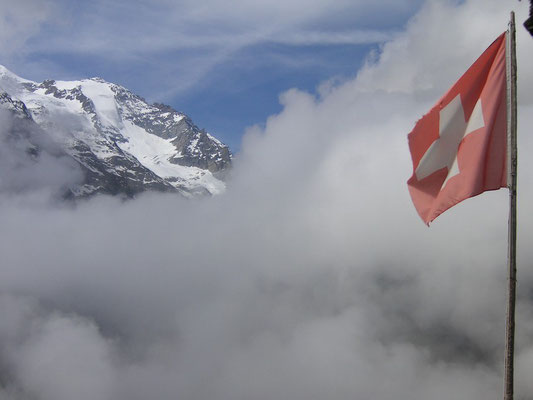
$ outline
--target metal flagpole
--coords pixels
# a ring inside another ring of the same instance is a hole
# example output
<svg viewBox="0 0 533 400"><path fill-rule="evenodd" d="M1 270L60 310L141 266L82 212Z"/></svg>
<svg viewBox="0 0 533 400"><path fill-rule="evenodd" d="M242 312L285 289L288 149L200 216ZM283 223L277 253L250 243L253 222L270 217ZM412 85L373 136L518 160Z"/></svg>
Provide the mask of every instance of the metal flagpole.
<svg viewBox="0 0 533 400"><path fill-rule="evenodd" d="M515 318L516 280L516 246L517 230L516 226L517 222L516 202L517 182L517 103L516 50L515 17L514 12L511 12L507 41L507 114L508 148L508 176L509 198L510 202L508 228L508 303L507 307L506 330L505 366L504 377L504 400L512 400L514 387L514 352Z"/></svg>

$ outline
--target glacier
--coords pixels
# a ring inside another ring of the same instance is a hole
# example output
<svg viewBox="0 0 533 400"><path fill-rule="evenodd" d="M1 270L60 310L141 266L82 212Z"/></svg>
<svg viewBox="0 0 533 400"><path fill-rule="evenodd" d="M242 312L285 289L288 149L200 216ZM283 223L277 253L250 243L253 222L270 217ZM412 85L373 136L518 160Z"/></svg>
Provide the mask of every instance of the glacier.
<svg viewBox="0 0 533 400"><path fill-rule="evenodd" d="M38 83L22 78L0 65L0 107L16 117L15 121L25 121L25 126L35 124L41 135L48 135L66 155L75 160L84 173L84 179L80 184L68 189L70 194L76 197L100 193L132 197L138 193L150 190L177 192L187 197L224 193L226 186L224 178L231 167L232 155L228 147L204 130L197 127L188 116L166 105L158 103L150 104L143 98L119 85L97 78L68 81L48 80ZM21 130L15 125L13 131ZM36 147L27 136L31 146Z"/></svg>

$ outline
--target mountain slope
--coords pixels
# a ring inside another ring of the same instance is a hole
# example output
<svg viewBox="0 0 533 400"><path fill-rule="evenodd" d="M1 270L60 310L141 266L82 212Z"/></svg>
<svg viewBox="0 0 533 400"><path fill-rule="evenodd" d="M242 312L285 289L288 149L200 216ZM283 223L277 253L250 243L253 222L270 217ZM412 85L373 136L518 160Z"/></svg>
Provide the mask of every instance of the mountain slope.
<svg viewBox="0 0 533 400"><path fill-rule="evenodd" d="M0 107L17 116L12 124L13 133L23 130L22 121L31 121L67 155L77 162L83 173L82 183L70 189L74 196L84 196L97 193L133 195L146 190L176 191L188 197L203 194L217 194L224 191L225 185L221 178L231 166L231 155L228 147L198 127L185 115L163 104L149 104L143 99L121 86L96 78L73 81L60 81L48 80L38 83L20 78L0 65Z"/></svg>

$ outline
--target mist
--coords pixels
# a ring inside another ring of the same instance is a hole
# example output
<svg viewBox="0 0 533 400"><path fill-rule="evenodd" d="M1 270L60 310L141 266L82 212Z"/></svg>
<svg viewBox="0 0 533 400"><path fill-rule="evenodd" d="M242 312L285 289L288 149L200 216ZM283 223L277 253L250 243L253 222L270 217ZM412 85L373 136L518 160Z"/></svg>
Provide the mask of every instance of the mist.
<svg viewBox="0 0 533 400"><path fill-rule="evenodd" d="M235 400L242 399L491 399L502 393L506 295L507 190L489 192L453 207L427 229L410 202L406 182L412 171L406 136L416 121L507 26L507 7L499 1L428 1L400 34L371 56L354 78L339 84L325 82L312 94L292 89L280 95L283 111L247 131L224 195L191 201L169 194L147 193L127 202L103 195L70 205L51 200L51 193L66 182L73 182L80 176L59 156L32 158L31 167L20 169L1 151L0 220L0 398L8 400L199 399ZM525 151L533 144L526 131L533 121L533 100L526 89L533 88L531 38L519 29L519 215L516 398L532 399L533 335L533 296L532 249L527 244L533 225L531 182L533 166ZM22 191L5 182L22 182L18 175L36 177L34 170L42 174L36 187L28 177ZM517 4L517 21L525 19L527 5ZM443 35L442 20L450 21L449 35Z"/></svg>

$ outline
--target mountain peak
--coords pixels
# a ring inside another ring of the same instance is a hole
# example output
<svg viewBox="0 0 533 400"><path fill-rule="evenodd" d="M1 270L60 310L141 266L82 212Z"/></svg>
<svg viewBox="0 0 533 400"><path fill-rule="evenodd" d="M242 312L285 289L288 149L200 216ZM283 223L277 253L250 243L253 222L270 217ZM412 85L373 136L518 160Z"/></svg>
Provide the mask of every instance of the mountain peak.
<svg viewBox="0 0 533 400"><path fill-rule="evenodd" d="M5 66L0 64L0 76L9 75L15 75L8 69Z"/></svg>
<svg viewBox="0 0 533 400"><path fill-rule="evenodd" d="M228 147L198 127L185 115L166 105L147 103L144 99L125 88L98 77L73 81L59 81L48 79L39 84L20 78L2 66L0 72L0 90L9 94L19 107L24 106L30 118L62 148L66 154L76 160L85 172L85 179L81 187L74 190L74 194L86 195L96 193L125 194L129 196L146 190L176 191L186 196L202 194L216 194L224 191L225 185L220 178L231 165L231 155Z"/></svg>

